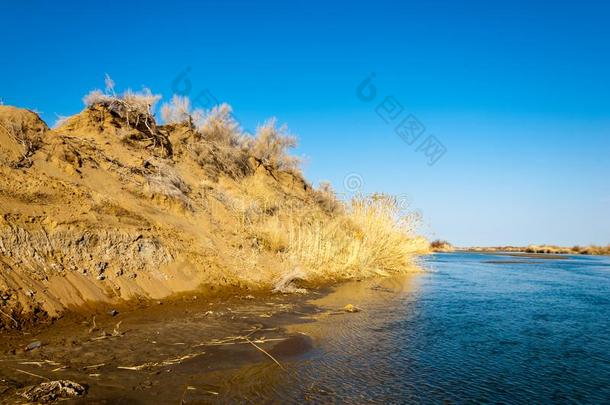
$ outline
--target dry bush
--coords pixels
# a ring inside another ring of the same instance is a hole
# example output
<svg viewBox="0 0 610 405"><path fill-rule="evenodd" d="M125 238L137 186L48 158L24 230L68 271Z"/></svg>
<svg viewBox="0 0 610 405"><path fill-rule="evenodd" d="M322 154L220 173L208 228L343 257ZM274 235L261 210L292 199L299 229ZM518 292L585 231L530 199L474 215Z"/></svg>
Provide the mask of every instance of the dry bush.
<svg viewBox="0 0 610 405"><path fill-rule="evenodd" d="M117 97L108 95L98 89L92 90L83 97L83 103L88 107L98 104L104 104L112 102Z"/></svg>
<svg viewBox="0 0 610 405"><path fill-rule="evenodd" d="M137 130L144 136L133 134L127 141L151 141L153 147L161 147L165 153L171 154L171 145L167 137L158 130L154 117L153 112L157 103L161 99L160 95L153 94L150 89L146 88L139 92L135 92L129 89L119 96L114 93L114 83L110 77L106 75L106 93L98 89L90 91L83 99L83 101L87 107L99 106L103 106L114 116L118 118L125 123L128 128Z"/></svg>
<svg viewBox="0 0 610 405"><path fill-rule="evenodd" d="M53 128L55 129L59 128L67 123L70 118L69 116L57 115L57 117L55 123L53 124Z"/></svg>
<svg viewBox="0 0 610 405"><path fill-rule="evenodd" d="M123 93L122 98L129 107L137 112L141 114L147 114L152 115L156 105L162 96L160 95L153 94L149 88L143 88L143 90L139 92L134 92L129 89Z"/></svg>
<svg viewBox="0 0 610 405"><path fill-rule="evenodd" d="M203 141L199 141L192 144L190 148L197 162L206 172L209 177L216 181L219 177L224 175L233 179L239 179L251 173L251 168L248 162L248 155L243 150L216 143Z"/></svg>
<svg viewBox="0 0 610 405"><path fill-rule="evenodd" d="M214 107L209 111L205 112L201 118L196 124L197 132L207 141L225 145L237 148L243 148L245 141L245 137L239 125L232 115L232 109L228 104L224 103Z"/></svg>
<svg viewBox="0 0 610 405"><path fill-rule="evenodd" d="M572 253L571 248L562 247L549 245L540 245L542 246L534 245L529 245L524 251L528 253L543 254L567 254Z"/></svg>
<svg viewBox="0 0 610 405"><path fill-rule="evenodd" d="M604 246L589 245L584 247L579 246L575 246L571 249L574 253L578 254L589 255L610 255L610 245Z"/></svg>
<svg viewBox="0 0 610 405"><path fill-rule="evenodd" d="M544 248L540 246L533 245L529 245L525 250L526 253L541 253L539 254L546 253L552 253L551 249L549 248Z"/></svg>
<svg viewBox="0 0 610 405"><path fill-rule="evenodd" d="M206 171L212 179L218 179L219 176L224 175L234 179L242 178L251 173L252 169L249 163L249 156L246 146L245 137L231 114L231 108L225 103L207 112L196 124L196 135L191 145L189 146L197 161Z"/></svg>
<svg viewBox="0 0 610 405"><path fill-rule="evenodd" d="M195 125L195 123L200 122L204 115L202 111L198 109L192 110L190 98L184 96L174 95L169 103L164 103L161 108L161 119L167 124L181 124L185 123L191 126Z"/></svg>
<svg viewBox="0 0 610 405"><path fill-rule="evenodd" d="M298 171L300 160L296 157L289 155L289 150L297 146L297 139L289 134L286 126L277 127L275 118L267 121L264 125L258 127L256 137L249 140L248 145L249 153L260 162L264 165L280 170L287 171Z"/></svg>
<svg viewBox="0 0 610 405"><path fill-rule="evenodd" d="M31 128L21 122L7 122L3 124L0 122L0 129L4 130L14 141L21 145L21 153L22 155L19 160L11 163L11 166L15 168L31 167L32 161L31 157L35 154L37 150L41 148L43 143L42 138L44 131L43 127L37 128Z"/></svg>
<svg viewBox="0 0 610 405"><path fill-rule="evenodd" d="M454 248L452 244L447 241L438 239L436 240L435 240L430 243L430 247L433 251L442 252L449 252L454 251Z"/></svg>
<svg viewBox="0 0 610 405"><path fill-rule="evenodd" d="M518 251L523 251L527 253L546 254L573 254L596 255L610 255L610 245L606 246L607 247L594 245L584 246L563 247L551 245L531 245L524 249L519 247Z"/></svg>
<svg viewBox="0 0 610 405"><path fill-rule="evenodd" d="M141 92L134 92L129 89L120 96L111 95L104 93L98 89L91 91L82 99L87 107L95 105L102 105L108 108L112 112L124 119L130 127L138 128L142 124L148 126L148 131L153 132L152 125L155 125L153 113L156 104L162 96L153 94L148 88L144 88Z"/></svg>

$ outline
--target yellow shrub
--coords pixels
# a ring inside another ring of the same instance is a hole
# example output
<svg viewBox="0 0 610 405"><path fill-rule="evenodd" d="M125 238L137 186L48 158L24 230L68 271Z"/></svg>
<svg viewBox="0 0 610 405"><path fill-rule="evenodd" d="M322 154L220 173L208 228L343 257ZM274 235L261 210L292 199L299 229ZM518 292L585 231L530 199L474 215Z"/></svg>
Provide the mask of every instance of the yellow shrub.
<svg viewBox="0 0 610 405"><path fill-rule="evenodd" d="M384 196L377 196L368 199L358 198L353 200L346 209L345 214L332 217L321 215L313 215L302 218L293 218L288 224L288 247L286 251L290 258L304 268L309 280L355 278L403 272L411 268L415 254L426 249L426 243L414 235L416 220L411 216L402 215L394 199Z"/></svg>

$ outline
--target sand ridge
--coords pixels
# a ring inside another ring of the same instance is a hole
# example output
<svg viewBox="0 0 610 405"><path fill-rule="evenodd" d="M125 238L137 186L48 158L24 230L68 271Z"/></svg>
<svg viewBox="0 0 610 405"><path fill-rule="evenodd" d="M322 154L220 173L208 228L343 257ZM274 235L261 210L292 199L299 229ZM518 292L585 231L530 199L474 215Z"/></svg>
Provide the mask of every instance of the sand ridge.
<svg viewBox="0 0 610 405"><path fill-rule="evenodd" d="M88 302L122 300L137 297L158 299L176 293L195 289L204 284L259 287L270 283L280 266L256 246L244 246L245 235L231 204L243 194L243 186L231 178L222 178L210 188L206 186L208 175L190 156L184 145L189 131L179 125L162 132L166 141L152 145L138 129L128 128L102 106L94 106L69 119L60 128L50 129L34 112L0 105L0 287L4 312L16 311L12 318L18 318L20 313L41 311L53 317L67 308ZM253 163L249 185L279 199L294 198L304 201L311 198L308 183L292 174L267 172ZM185 183L186 194L176 196L158 189L164 186L163 170L169 171ZM170 137L174 138L177 146L169 149ZM12 323L8 316L2 316L2 323Z"/></svg>
<svg viewBox="0 0 610 405"><path fill-rule="evenodd" d="M34 112L0 105L0 327L15 327L60 315L68 309L139 299L162 299L174 294L211 287L302 292L301 283L314 284L410 271L413 257L428 250L428 242L414 234L413 219L400 213L396 199L379 195L351 201L351 205L338 201L331 187L312 188L295 164L296 160L285 151L296 143L271 121L250 138L237 129L227 105L211 110L198 127L189 115L186 120L158 126L146 102L150 95L115 97L93 92L97 101L51 130Z"/></svg>

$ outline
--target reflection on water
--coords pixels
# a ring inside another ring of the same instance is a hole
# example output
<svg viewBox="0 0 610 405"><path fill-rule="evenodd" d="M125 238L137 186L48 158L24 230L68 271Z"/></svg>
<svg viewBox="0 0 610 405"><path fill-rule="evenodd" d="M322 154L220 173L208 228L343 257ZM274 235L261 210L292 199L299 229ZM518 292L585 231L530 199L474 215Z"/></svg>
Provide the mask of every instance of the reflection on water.
<svg viewBox="0 0 610 405"><path fill-rule="evenodd" d="M21 377L13 371L16 367L48 376L57 365L25 366L16 357L39 361L49 359L71 366L54 374L91 385L87 403L488 403L607 403L610 398L610 259L578 256L549 260L534 257L522 258L488 254L458 254L438 254L424 259L428 271L400 277L348 283L326 296L308 295L309 303L290 297L262 297L254 301L190 304L183 317L170 310L160 323L160 310L124 318L127 333L120 338L92 341L81 325L63 344L47 345L38 352L0 358L0 383ZM119 370L117 365L135 365L147 362L162 363L139 370ZM353 303L362 312L346 314L339 309ZM166 366L162 360L180 358L186 354L194 356ZM244 336L258 343L266 353L252 345ZM270 359L279 360L281 368Z"/></svg>
<svg viewBox="0 0 610 405"><path fill-rule="evenodd" d="M298 365L303 394L289 386L283 394L297 402L301 394L320 402L333 402L340 397L343 403L465 402L480 403L498 402L543 403L553 402L606 403L610 400L610 262L608 258L582 257L560 260L528 260L522 263L499 263L502 257L480 254L438 254L426 260L431 271L393 284L389 290L375 286L372 291L366 283L339 292L335 297L339 303L352 302L363 307L363 313L325 320L296 328L319 337L318 349L308 359Z"/></svg>

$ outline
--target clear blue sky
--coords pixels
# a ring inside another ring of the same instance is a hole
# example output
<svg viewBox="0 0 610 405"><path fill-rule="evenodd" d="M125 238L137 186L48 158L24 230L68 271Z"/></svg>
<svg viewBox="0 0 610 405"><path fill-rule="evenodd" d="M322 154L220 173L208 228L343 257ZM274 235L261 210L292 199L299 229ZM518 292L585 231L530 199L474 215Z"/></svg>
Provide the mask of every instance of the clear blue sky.
<svg viewBox="0 0 610 405"><path fill-rule="evenodd" d="M230 102L243 126L250 127L274 115L301 138L298 153L307 156L306 175L313 182L330 179L338 191L344 191L344 176L356 172L363 181L362 192L379 191L409 196L413 207L423 213L425 234L447 239L459 245L551 243L565 244L610 243L610 5L603 1L554 2L542 1L384 1L331 3L311 1L273 2L235 1L184 2L138 1L5 1L0 7L2 58L0 65L0 97L4 103L38 110L48 122L82 109L81 97L92 88L103 86L104 73L110 73L119 88L147 86L169 99L173 79L190 66L191 96L207 90L221 101ZM429 166L425 155L403 141L374 110L390 94L426 127L426 135L434 134L448 150L435 165ZM374 71L377 99L365 103L356 96L357 85Z"/></svg>

